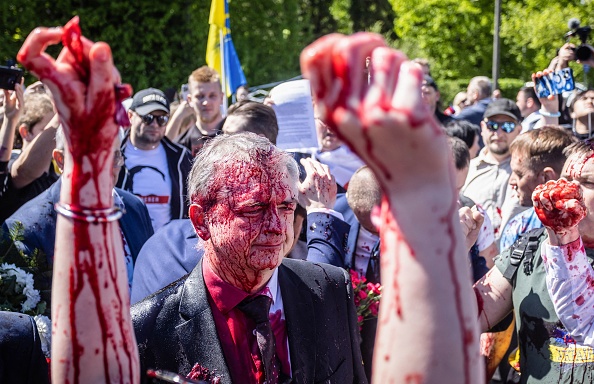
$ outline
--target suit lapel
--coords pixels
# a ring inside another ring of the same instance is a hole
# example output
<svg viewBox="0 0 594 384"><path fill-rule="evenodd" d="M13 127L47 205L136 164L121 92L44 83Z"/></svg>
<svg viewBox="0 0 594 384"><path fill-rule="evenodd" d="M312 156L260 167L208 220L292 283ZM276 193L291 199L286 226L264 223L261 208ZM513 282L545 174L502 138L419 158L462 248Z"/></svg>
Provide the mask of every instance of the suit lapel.
<svg viewBox="0 0 594 384"><path fill-rule="evenodd" d="M279 268L279 281L283 302L289 345L293 380L297 383L306 383L313 382L315 377L316 347L316 343L315 328L316 322L312 299L309 294L309 288L303 285L300 280L291 269L283 264Z"/></svg>
<svg viewBox="0 0 594 384"><path fill-rule="evenodd" d="M188 277L185 283L180 301L179 312L181 318L187 320L176 327L181 346L190 368L196 363L214 372L221 377L221 383L231 383L230 375L224 357L211 310L208 302L206 289L202 272L202 259Z"/></svg>

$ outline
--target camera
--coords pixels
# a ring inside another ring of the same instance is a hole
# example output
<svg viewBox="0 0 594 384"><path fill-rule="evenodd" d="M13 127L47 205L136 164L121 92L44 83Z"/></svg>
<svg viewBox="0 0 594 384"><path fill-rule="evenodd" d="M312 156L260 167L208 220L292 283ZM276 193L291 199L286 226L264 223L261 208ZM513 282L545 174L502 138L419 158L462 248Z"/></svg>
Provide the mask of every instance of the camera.
<svg viewBox="0 0 594 384"><path fill-rule="evenodd" d="M570 31L565 34L566 39L576 36L580 39L581 45L576 48L576 59L582 61L586 61L592 57L592 52L590 48L585 45L589 37L592 28L588 26L581 27L578 19L573 18L569 20L568 25Z"/></svg>
<svg viewBox="0 0 594 384"><path fill-rule="evenodd" d="M15 67L0 66L0 88L8 90L15 90L15 85L20 83L23 75L23 70Z"/></svg>

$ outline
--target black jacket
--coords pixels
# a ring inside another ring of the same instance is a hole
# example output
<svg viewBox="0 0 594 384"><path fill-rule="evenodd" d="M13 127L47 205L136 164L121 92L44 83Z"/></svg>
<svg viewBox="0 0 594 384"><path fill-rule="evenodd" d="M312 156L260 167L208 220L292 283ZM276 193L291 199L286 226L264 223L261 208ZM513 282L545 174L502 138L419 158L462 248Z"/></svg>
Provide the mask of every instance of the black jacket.
<svg viewBox="0 0 594 384"><path fill-rule="evenodd" d="M32 317L24 314L11 312L0 312L0 383L42 384L49 383L48 372L48 366L45 357L42 352L40 340L36 325Z"/></svg>
<svg viewBox="0 0 594 384"><path fill-rule="evenodd" d="M323 264L316 264L300 260L285 259L280 267L278 276L284 307L289 344L293 383L366 383L359 346L359 338L351 283L347 273L343 269ZM133 306L131 310L134 327L139 348L142 373L148 368L161 369L187 375L195 363L217 373L221 378L221 384L232 383L225 360L208 300L202 272L202 261L196 268L188 275Z"/></svg>

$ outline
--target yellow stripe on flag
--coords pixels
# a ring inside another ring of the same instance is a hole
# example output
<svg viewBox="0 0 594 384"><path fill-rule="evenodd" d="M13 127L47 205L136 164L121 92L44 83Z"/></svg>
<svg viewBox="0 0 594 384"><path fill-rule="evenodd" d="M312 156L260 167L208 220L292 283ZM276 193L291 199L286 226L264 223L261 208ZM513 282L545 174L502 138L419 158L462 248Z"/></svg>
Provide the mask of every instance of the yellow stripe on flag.
<svg viewBox="0 0 594 384"><path fill-rule="evenodd" d="M207 48L206 61L208 66L215 69L220 74L222 73L221 62L221 57L220 53L222 41L220 41L221 30L224 30L225 26L225 0L212 0L209 19L210 28L207 43Z"/></svg>

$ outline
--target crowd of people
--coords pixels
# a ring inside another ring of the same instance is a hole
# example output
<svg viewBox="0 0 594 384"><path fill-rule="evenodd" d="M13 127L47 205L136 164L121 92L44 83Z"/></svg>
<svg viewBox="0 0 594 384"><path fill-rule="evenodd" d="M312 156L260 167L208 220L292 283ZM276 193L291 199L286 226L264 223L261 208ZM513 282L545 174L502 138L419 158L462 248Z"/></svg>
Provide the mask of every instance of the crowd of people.
<svg viewBox="0 0 594 384"><path fill-rule="evenodd" d="M55 325L51 356L53 381L90 382L103 374L113 382L145 382L162 370L213 383L405 382L578 383L594 382L594 148L591 141L594 110L594 90L581 86L561 96L538 98L533 81L575 61L573 45L562 46L546 70L535 73L513 100L497 95L488 76L476 76L445 110L427 60L406 61L402 54L384 47L374 34L324 38L305 49L301 68L311 81L319 148L316 152L286 152L274 146L280 131L272 100L261 103L244 96L223 114L221 82L218 72L204 65L189 75L187 99L174 103L160 90L152 87L127 95L113 66L108 46L79 37L87 56L87 78L62 68L77 65L76 46L67 46L55 62L44 51L46 44L59 42L64 29L41 30L28 38L18 60L42 81L3 91L0 118L0 217L3 249L16 248L25 260L46 259L35 270L36 288L43 291ZM37 332L26 316L0 312L0 323L18 324L11 333L0 328L0 382L48 382L46 360L40 356ZM351 275L382 294L380 313L362 315L352 296L369 294L353 291ZM100 335L80 330L83 314ZM345 57L330 69L333 46ZM15 354L6 348L36 340ZM339 98L334 87L339 78L345 96ZM101 76L109 78L107 85L92 80ZM121 332L114 332L109 324L120 324ZM89 370L91 359L103 362ZM81 98L63 97L74 90ZM125 117L113 118L125 107Z"/></svg>

